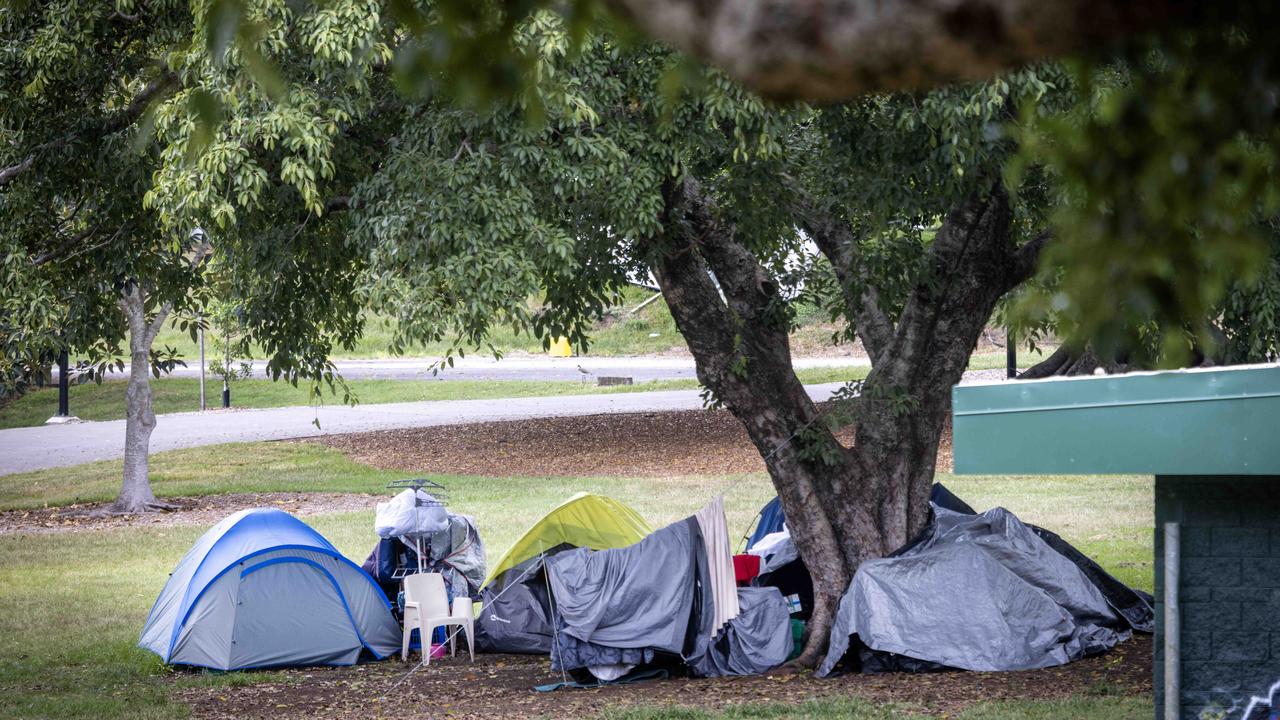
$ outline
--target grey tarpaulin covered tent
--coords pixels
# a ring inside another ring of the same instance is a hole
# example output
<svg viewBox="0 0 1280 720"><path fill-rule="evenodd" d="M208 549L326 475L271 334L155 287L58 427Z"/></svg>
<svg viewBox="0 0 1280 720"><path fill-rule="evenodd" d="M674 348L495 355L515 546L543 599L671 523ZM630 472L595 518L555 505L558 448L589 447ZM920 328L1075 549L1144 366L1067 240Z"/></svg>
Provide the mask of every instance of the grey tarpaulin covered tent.
<svg viewBox="0 0 1280 720"><path fill-rule="evenodd" d="M694 516L660 529L630 547L593 552L583 549L563 552L545 560L551 583L556 634L552 651L553 667L567 670L634 665L653 661L657 653L680 657L697 674L711 675L761 673L784 662L793 647L786 602L775 588L741 591L733 586L722 502L718 500Z"/></svg>
<svg viewBox="0 0 1280 720"><path fill-rule="evenodd" d="M1018 670L1055 666L1111 648L1127 636L1128 623L1119 616L1084 571L1006 510L999 507L974 516L934 507L935 520L922 539L894 556L866 562L859 568L841 602L831 634L829 652L818 673L828 675L849 648L852 635L870 649L949 667L973 670Z"/></svg>
<svg viewBox="0 0 1280 720"><path fill-rule="evenodd" d="M288 665L353 664L366 649L379 659L397 651L401 632L391 613L387 599L371 577L336 550L325 538L301 521L278 509L249 509L230 515L201 536L174 569L151 611L138 644L158 654L165 662L225 670Z"/></svg>
<svg viewBox="0 0 1280 720"><path fill-rule="evenodd" d="M777 588L760 587L756 588L739 588L738 595L740 614L729 622L702 656L689 660L693 670L698 676L707 677L759 674L782 664L790 655L793 649L793 638L790 628L790 606Z"/></svg>

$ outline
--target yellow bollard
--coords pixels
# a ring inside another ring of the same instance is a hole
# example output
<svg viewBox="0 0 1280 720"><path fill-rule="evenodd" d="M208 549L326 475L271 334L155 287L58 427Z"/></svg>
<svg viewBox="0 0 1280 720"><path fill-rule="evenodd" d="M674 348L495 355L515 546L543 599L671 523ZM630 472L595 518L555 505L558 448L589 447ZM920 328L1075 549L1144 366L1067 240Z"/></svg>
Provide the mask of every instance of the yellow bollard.
<svg viewBox="0 0 1280 720"><path fill-rule="evenodd" d="M567 338L561 337L555 337L547 352L554 357L570 357L572 353L571 347Z"/></svg>

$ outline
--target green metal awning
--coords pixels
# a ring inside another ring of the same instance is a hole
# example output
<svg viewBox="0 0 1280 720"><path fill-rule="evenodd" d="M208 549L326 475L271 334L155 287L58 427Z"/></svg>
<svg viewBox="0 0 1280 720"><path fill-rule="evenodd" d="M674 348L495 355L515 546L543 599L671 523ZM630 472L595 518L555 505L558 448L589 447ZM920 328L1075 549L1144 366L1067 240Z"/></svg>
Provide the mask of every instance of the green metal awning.
<svg viewBox="0 0 1280 720"><path fill-rule="evenodd" d="M958 474L1113 474L1210 475L1280 475L1280 365L1264 365L966 385L953 388L954 466Z"/></svg>

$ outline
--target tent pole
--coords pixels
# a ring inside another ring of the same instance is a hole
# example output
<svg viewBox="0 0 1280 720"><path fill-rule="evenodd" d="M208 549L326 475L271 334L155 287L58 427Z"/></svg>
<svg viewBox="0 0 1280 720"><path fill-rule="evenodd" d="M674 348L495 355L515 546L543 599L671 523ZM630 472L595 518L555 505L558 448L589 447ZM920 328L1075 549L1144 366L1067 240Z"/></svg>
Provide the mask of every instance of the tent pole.
<svg viewBox="0 0 1280 720"><path fill-rule="evenodd" d="M567 675L564 665L563 649L559 644L554 595L549 575L549 569L546 563L545 549L540 554L541 563L544 571L544 575L547 585L547 591L548 601L551 613L551 622L553 630L553 636L554 650L559 651L561 655L560 662L560 670L562 677L562 682L568 683Z"/></svg>

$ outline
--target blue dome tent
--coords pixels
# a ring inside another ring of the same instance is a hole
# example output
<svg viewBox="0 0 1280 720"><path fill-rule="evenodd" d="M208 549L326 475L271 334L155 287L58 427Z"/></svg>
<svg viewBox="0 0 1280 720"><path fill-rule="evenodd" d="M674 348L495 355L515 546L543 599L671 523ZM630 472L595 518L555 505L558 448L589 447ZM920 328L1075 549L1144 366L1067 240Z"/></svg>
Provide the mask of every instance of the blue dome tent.
<svg viewBox="0 0 1280 720"><path fill-rule="evenodd" d="M201 536L176 567L152 608L138 645L157 654L166 662L224 670L293 665L353 665L367 648L378 660L397 651L401 634L386 597L370 576L345 557L319 533L295 517L277 509L258 508L241 511L226 518Z"/></svg>

